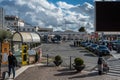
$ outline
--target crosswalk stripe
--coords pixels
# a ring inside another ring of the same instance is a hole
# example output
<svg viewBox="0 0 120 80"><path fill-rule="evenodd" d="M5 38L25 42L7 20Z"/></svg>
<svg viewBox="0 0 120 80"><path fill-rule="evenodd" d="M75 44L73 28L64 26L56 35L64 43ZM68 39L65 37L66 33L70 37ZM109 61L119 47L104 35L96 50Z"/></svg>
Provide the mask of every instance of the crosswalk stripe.
<svg viewBox="0 0 120 80"><path fill-rule="evenodd" d="M107 60L107 61L109 68L109 73L108 71L107 75L115 76L119 77L118 76L120 77L120 59L112 58L110 59Z"/></svg>

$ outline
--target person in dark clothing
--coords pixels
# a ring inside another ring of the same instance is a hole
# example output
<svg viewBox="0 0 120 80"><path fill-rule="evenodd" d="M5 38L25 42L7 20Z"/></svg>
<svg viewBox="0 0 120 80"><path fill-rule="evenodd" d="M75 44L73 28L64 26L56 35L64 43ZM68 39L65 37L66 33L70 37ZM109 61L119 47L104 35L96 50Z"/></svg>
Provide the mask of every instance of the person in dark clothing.
<svg viewBox="0 0 120 80"><path fill-rule="evenodd" d="M8 71L9 69L8 73L10 77L11 71L12 68L13 76L13 80L15 77L15 69L14 69L16 65L16 59L14 55L13 57L13 53L10 51L9 50L8 63Z"/></svg>
<svg viewBox="0 0 120 80"><path fill-rule="evenodd" d="M98 73L100 76L103 72L103 59L100 55L98 59L98 60L97 64L98 62Z"/></svg>

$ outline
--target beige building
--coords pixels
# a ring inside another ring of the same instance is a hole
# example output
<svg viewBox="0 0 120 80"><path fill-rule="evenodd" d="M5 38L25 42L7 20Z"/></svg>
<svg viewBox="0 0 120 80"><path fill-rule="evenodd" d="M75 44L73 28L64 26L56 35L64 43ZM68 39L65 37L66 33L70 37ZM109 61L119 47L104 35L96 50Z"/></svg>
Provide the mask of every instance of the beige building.
<svg viewBox="0 0 120 80"><path fill-rule="evenodd" d="M10 15L11 16L7 15L5 17L5 26L9 29L11 29L15 31L19 30L20 27L24 27L24 21L19 18L18 16L14 16Z"/></svg>

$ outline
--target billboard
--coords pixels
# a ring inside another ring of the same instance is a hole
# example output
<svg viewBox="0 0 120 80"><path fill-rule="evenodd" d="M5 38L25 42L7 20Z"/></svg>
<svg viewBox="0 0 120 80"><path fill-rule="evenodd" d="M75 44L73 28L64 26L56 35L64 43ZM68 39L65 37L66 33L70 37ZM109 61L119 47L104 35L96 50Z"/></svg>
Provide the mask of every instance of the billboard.
<svg viewBox="0 0 120 80"><path fill-rule="evenodd" d="M2 45L2 64L7 64L8 62L8 57L10 49L10 43L8 42L3 42Z"/></svg>
<svg viewBox="0 0 120 80"><path fill-rule="evenodd" d="M99 31L102 32L100 31L109 32L114 32L118 31L116 32L120 31L120 1L96 1L95 4L95 30L99 32Z"/></svg>

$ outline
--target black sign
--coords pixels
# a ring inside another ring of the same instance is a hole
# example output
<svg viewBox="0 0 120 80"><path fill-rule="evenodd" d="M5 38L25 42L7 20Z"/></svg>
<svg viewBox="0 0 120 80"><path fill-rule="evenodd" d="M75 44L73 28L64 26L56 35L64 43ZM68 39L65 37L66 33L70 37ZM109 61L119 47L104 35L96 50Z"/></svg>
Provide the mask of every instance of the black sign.
<svg viewBox="0 0 120 80"><path fill-rule="evenodd" d="M120 2L116 1L96 1L95 4L95 25L96 31L103 31L108 32L113 31L111 32L120 31Z"/></svg>

